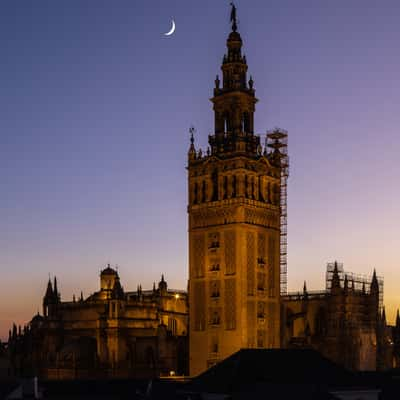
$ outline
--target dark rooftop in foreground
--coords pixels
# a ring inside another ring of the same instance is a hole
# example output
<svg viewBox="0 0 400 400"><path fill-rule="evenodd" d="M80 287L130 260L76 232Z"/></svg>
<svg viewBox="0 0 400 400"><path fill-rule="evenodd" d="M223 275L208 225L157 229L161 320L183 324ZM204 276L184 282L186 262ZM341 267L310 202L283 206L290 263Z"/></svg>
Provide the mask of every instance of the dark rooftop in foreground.
<svg viewBox="0 0 400 400"><path fill-rule="evenodd" d="M242 349L197 377L190 384L192 389L201 388L207 388L207 391L214 393L232 393L260 383L287 384L315 384L328 386L332 384L339 385L344 385L354 379L354 374L333 363L314 350L308 349Z"/></svg>

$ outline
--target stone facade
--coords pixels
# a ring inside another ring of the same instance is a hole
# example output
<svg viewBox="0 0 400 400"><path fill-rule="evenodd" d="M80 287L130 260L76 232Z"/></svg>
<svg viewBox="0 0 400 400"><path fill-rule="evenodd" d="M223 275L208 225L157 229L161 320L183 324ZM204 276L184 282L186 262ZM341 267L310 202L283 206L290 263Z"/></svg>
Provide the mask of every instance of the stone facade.
<svg viewBox="0 0 400 400"><path fill-rule="evenodd" d="M302 293L293 293L282 297L282 346L288 348L305 347L314 348L331 360L351 370L372 370L386 369L392 366L393 360L392 334L386 323L384 309L380 303L380 290L375 270L371 281L367 284L358 282L358 286L335 262L332 277L328 290L316 292L308 292L305 286Z"/></svg>
<svg viewBox="0 0 400 400"><path fill-rule="evenodd" d="M163 276L156 289L145 291L139 286L136 292L124 292L117 271L108 266L100 275L100 290L87 298L67 302L61 301L56 279L53 284L49 281L43 301L43 315L38 315L19 333L15 327L10 336L8 348L15 374L20 375L34 373L44 378L125 377L147 378L155 376L173 374L187 374L188 370L187 328L188 324L187 295L184 291L169 290Z"/></svg>
<svg viewBox="0 0 400 400"><path fill-rule="evenodd" d="M227 39L227 53L224 57L222 67L222 85L217 75L212 101L215 115L215 133L209 136L209 147L206 152L196 150L193 135L188 155L189 272L190 354L190 374L195 375L242 348L271 348L280 346L280 311L279 307L280 279L279 249L280 239L280 167L278 150L269 152L260 145L260 136L254 134L254 115L256 100L253 80L246 77L247 69L246 58L241 54L242 41L238 32L234 28Z"/></svg>

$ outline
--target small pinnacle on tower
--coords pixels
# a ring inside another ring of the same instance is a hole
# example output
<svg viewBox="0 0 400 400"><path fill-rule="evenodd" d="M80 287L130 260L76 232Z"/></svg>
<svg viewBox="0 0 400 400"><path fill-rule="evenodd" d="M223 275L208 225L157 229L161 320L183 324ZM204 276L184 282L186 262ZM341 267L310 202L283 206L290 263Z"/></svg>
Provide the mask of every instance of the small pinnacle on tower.
<svg viewBox="0 0 400 400"><path fill-rule="evenodd" d="M220 76L216 75L215 84L215 88L218 89L220 88L220 82L219 77Z"/></svg>
<svg viewBox="0 0 400 400"><path fill-rule="evenodd" d="M190 145L188 153L189 158L191 159L195 159L196 154L196 150L194 144L194 136L195 130L194 126L192 126L189 128L190 138Z"/></svg>

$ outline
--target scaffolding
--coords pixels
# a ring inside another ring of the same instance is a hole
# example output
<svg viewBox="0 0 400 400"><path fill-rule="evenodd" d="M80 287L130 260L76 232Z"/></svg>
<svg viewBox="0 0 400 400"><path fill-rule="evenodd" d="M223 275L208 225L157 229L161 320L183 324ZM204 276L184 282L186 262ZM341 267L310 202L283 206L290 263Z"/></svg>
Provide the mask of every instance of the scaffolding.
<svg viewBox="0 0 400 400"><path fill-rule="evenodd" d="M280 291L281 295L285 295L287 292L287 181L289 174L288 140L288 136L287 131L279 128L277 128L267 132L267 147L272 148L272 156L279 157L279 163L281 168L280 177Z"/></svg>
<svg viewBox="0 0 400 400"><path fill-rule="evenodd" d="M331 289L332 285L332 280L335 268L336 266L338 273L340 285L343 289L346 276L349 287L353 287L354 284L354 290L360 292L365 290L365 293L369 293L372 280L372 277L370 276L344 271L343 263L333 262L327 263L326 278L326 289L328 293ZM382 311L383 305L383 277L377 276L377 280L379 289L379 310Z"/></svg>

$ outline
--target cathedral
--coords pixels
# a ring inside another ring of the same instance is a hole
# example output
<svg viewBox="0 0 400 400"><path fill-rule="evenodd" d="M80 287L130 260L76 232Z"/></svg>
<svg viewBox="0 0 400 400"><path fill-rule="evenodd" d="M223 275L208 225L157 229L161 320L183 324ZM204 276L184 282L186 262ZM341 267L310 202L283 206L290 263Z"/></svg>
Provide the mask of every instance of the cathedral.
<svg viewBox="0 0 400 400"><path fill-rule="evenodd" d="M39 312L23 330L14 326L9 335L8 348L12 362L13 374L20 375L32 374L49 379L96 378L143 378L185 374L188 368L187 329L188 324L187 295L184 291L170 290L163 276L157 286L150 290L142 290L140 284L135 292L125 292L121 284L118 272L108 265L100 274L100 289L86 298L81 297L70 301L61 301L56 278L53 283L49 280L43 300L43 311L41 316Z"/></svg>
<svg viewBox="0 0 400 400"><path fill-rule="evenodd" d="M286 180L288 176L287 132L281 129L272 130L263 138L254 132L255 86L242 51L242 38L237 29L236 8L232 6L231 18L232 26L221 68L221 79L217 74L213 90L214 131L208 138L208 148L204 151L196 147L192 128L188 156L188 203L189 273L188 292L168 289L164 276L151 290L124 291L117 270L108 266L101 272L99 290L86 298L62 301L56 282L49 281L44 295L42 314L36 315L23 329L15 327L10 331L7 349L14 374L33 374L51 379L64 379L88 377L129 377L142 378L177 375L195 376L243 348L313 348L335 362L351 370L382 370L400 366L400 318L398 314L395 327L387 325L383 303L383 281L374 271L370 279L344 271L343 266L336 262L327 265L325 290L310 293L305 285L298 293L286 293Z"/></svg>

